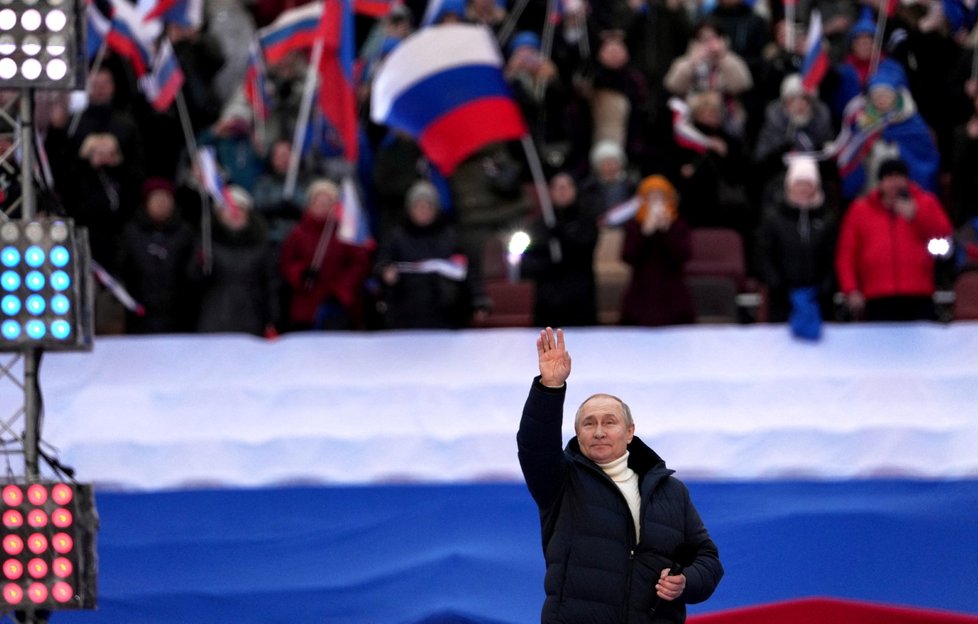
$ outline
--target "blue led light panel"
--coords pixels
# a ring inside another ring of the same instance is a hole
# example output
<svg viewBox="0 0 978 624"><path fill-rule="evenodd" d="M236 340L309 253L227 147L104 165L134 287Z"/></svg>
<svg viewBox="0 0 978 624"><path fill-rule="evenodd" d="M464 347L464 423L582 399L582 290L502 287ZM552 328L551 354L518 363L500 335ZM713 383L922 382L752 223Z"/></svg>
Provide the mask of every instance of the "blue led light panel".
<svg viewBox="0 0 978 624"><path fill-rule="evenodd" d="M78 339L80 306L85 304L79 294L79 250L71 220L52 219L35 221L9 221L0 225L0 350L10 350L28 346L72 348Z"/></svg>

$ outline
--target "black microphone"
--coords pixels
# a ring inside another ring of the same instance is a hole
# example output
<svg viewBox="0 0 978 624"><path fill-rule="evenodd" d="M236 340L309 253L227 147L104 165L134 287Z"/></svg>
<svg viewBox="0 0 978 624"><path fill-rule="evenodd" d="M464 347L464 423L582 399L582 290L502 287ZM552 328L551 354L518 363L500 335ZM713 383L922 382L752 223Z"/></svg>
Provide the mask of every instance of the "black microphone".
<svg viewBox="0 0 978 624"><path fill-rule="evenodd" d="M698 547L694 544L689 542L685 542L678 545L671 556L672 564L669 570L669 576L673 576L681 574L685 568L692 564L695 560L698 552ZM662 598L658 595L650 610L650 615L653 615L662 602Z"/></svg>

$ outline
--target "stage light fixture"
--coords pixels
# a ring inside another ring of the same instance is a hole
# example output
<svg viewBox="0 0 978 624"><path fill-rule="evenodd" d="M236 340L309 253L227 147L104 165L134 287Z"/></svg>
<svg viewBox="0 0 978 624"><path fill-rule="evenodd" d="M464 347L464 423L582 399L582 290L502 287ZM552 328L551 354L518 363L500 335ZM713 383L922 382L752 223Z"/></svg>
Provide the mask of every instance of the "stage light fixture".
<svg viewBox="0 0 978 624"><path fill-rule="evenodd" d="M9 221L0 225L0 351L12 351L34 346L47 349L70 350L91 350L94 329L93 324L92 286L90 277L87 232L83 229L76 230L69 219L49 219L40 221Z"/></svg>
<svg viewBox="0 0 978 624"><path fill-rule="evenodd" d="M91 609L96 607L97 561L95 550L95 537L98 522L91 485L41 482L32 484L10 483L4 487L2 501L3 525L0 530L3 534L0 570L0 611L32 609ZM28 520L15 521L17 517Z"/></svg>
<svg viewBox="0 0 978 624"><path fill-rule="evenodd" d="M4 0L0 5L0 76L6 88L78 89L83 87L85 66L83 36L85 23L82 18L83 4L80 0Z"/></svg>

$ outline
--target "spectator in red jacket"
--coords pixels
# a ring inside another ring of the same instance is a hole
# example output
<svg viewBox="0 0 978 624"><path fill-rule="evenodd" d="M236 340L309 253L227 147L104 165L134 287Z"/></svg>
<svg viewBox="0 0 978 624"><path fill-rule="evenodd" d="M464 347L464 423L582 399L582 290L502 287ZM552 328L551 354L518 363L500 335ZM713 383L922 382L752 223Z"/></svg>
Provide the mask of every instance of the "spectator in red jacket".
<svg viewBox="0 0 978 624"><path fill-rule="evenodd" d="M337 185L327 180L317 180L310 185L307 192L307 204L300 220L284 240L280 256L280 270L291 291L288 320L290 330L321 329L353 329L361 327L363 322L363 293L365 280L371 269L370 249L343 241L338 235L340 195Z"/></svg>
<svg viewBox="0 0 978 624"><path fill-rule="evenodd" d="M936 317L933 304L935 259L928 247L932 240L949 238L952 233L951 224L937 198L909 180L908 167L901 159L883 161L879 168L877 187L853 202L842 221L836 257L836 269L840 287L850 311L855 318L877 321L927 320Z"/></svg>

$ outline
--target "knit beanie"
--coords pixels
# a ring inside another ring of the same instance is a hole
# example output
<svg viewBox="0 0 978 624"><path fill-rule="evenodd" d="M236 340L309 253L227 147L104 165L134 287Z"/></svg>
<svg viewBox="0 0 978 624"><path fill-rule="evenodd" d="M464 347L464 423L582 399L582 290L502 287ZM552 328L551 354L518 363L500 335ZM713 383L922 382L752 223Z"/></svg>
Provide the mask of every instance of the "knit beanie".
<svg viewBox="0 0 978 624"><path fill-rule="evenodd" d="M427 181L423 180L419 180L412 185L406 195L406 199L405 203L406 207L410 207L417 201L422 200L426 200L431 203L434 207L439 208L440 204L438 192L434 185Z"/></svg>
<svg viewBox="0 0 978 624"><path fill-rule="evenodd" d="M818 186L821 184L820 174L817 162L810 156L796 156L789 159L785 180L786 187L797 181L806 180L811 182Z"/></svg>

